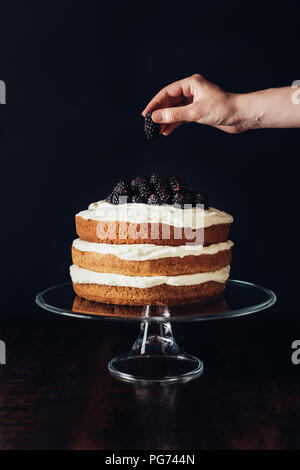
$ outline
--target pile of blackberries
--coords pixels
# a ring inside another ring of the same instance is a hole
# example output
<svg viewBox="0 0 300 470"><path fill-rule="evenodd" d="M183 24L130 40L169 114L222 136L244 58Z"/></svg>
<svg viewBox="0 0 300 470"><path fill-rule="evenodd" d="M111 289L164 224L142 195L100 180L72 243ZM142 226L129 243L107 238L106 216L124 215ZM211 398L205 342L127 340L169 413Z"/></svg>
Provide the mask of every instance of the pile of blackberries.
<svg viewBox="0 0 300 470"><path fill-rule="evenodd" d="M174 176L165 178L159 173L155 172L150 177L142 176L138 176L130 182L123 178L114 188L112 193L107 196L106 201L113 204L128 203L141 203L155 205L171 204L183 208L199 205L203 205L205 210L209 209L209 202L206 193L191 190L190 191L180 178Z"/></svg>

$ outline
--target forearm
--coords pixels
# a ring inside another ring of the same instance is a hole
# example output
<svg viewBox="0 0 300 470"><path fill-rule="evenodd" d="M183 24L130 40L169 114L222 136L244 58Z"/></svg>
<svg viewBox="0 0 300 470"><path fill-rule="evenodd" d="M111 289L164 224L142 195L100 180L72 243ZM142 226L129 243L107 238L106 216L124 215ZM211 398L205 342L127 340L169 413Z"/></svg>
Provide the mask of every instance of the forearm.
<svg viewBox="0 0 300 470"><path fill-rule="evenodd" d="M282 87L284 88L271 89L245 94L236 95L237 123L238 127L242 130L265 128L291 128L300 127L300 101L300 91L291 87Z"/></svg>

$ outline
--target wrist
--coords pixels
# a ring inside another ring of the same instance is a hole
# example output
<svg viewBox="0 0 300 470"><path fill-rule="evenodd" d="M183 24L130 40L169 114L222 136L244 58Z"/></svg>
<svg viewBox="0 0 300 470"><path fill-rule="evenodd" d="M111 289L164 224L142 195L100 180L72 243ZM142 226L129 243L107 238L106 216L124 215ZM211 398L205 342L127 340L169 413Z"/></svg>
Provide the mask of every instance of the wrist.
<svg viewBox="0 0 300 470"><path fill-rule="evenodd" d="M258 129L263 127L264 111L260 105L261 100L259 100L256 93L247 93L245 94L235 94L234 96L235 120L235 124L238 129L241 132L253 129Z"/></svg>

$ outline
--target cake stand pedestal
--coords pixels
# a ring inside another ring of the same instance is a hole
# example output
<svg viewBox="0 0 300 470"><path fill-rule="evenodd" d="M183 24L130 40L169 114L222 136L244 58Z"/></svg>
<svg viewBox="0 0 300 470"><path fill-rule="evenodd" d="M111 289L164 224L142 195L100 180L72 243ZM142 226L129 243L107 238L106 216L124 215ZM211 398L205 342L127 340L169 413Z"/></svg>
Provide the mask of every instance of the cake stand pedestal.
<svg viewBox="0 0 300 470"><path fill-rule="evenodd" d="M111 374L125 381L158 382L182 382L187 381L201 374L203 370L203 364L201 360L194 356L181 352L174 338L170 322L150 322L146 320L141 322L140 331L139 335L130 352L112 359L108 364L108 368Z"/></svg>
<svg viewBox="0 0 300 470"><path fill-rule="evenodd" d="M272 306L276 301L276 296L271 290L247 282L235 280L228 280L224 295L203 303L186 304L179 306L147 306L143 307L102 304L82 299L74 294L71 283L61 284L50 288L38 294L36 298L38 305L47 310L62 315L91 319L118 321L137 321L141 322L139 335L129 353L113 358L108 364L109 373L123 381L144 384L186 382L199 376L203 370L203 362L196 357L180 351L172 332L171 323L180 322L213 320L241 316L264 310Z"/></svg>

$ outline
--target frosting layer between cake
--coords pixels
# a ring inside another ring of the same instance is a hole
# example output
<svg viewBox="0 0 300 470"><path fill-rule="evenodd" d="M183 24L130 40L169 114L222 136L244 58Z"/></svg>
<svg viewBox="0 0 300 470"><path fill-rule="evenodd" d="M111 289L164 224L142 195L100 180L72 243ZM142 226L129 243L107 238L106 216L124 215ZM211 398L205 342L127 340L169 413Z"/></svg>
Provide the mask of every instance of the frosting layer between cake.
<svg viewBox="0 0 300 470"><path fill-rule="evenodd" d="M100 253L104 255L111 254L125 260L140 261L150 260L173 257L178 257L183 258L190 255L197 256L204 254L211 255L215 254L221 251L230 249L233 245L233 242L229 240L225 242L214 244L207 246L191 244L191 245L170 246L166 245L140 244L125 245L100 243L87 242L80 239L73 240L73 246L80 251L93 252Z"/></svg>
<svg viewBox="0 0 300 470"><path fill-rule="evenodd" d="M188 275L168 276L153 276L149 277L129 276L111 273L101 273L81 268L73 264L70 268L70 275L74 284L93 284L130 287L143 288L147 288L165 284L174 286L195 285L204 283L209 281L213 281L221 283L225 283L229 276L230 266L227 266L217 271L200 273Z"/></svg>

